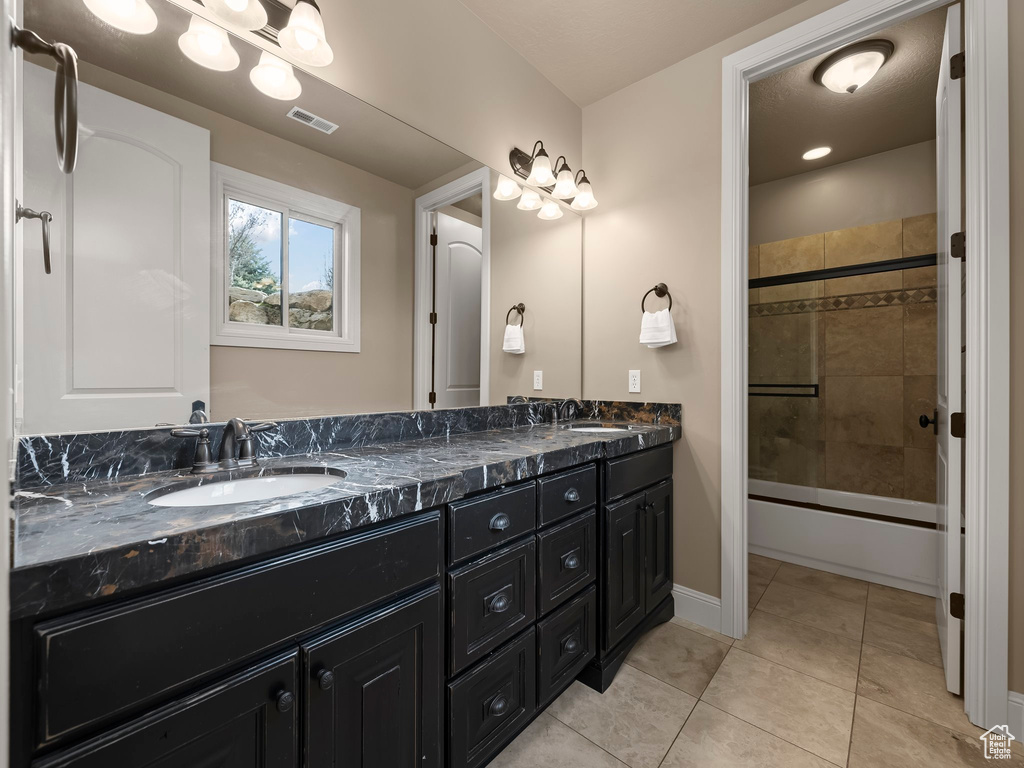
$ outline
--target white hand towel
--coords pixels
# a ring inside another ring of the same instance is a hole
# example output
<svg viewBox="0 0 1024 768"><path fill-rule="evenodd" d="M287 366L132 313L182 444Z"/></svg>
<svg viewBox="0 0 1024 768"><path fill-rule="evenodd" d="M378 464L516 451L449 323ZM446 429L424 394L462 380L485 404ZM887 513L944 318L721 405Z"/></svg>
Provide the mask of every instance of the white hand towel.
<svg viewBox="0 0 1024 768"><path fill-rule="evenodd" d="M642 320L639 342L653 348L669 345L677 342L676 333L673 320L667 308L653 313L645 311Z"/></svg>
<svg viewBox="0 0 1024 768"><path fill-rule="evenodd" d="M525 354L525 343L523 331L521 325L514 325L508 324L506 327L503 342L503 351L512 354Z"/></svg>

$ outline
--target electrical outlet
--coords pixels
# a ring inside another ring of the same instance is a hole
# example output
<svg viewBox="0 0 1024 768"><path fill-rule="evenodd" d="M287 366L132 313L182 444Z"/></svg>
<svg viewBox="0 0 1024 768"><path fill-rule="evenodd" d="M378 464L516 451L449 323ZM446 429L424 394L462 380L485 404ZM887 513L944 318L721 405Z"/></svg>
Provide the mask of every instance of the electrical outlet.
<svg viewBox="0 0 1024 768"><path fill-rule="evenodd" d="M631 393L641 393L641 374L640 370L630 370L628 376L628 391Z"/></svg>
<svg viewBox="0 0 1024 768"><path fill-rule="evenodd" d="M534 371L533 376L533 389L536 391L541 391L543 388L543 371Z"/></svg>

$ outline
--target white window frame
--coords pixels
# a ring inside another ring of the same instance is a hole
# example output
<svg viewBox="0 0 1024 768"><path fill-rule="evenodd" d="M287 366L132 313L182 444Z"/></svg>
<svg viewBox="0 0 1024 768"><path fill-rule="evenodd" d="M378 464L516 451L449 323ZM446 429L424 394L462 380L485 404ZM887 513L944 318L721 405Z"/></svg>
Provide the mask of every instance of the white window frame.
<svg viewBox="0 0 1024 768"><path fill-rule="evenodd" d="M359 353L360 349L360 209L356 207L266 178L217 163L212 163L211 340L212 345ZM334 331L289 328L287 307L282 305L282 324L278 326L233 322L229 320L227 238L226 218L229 198L264 207L282 214L282 293L288 296L288 220L293 218L335 228L334 301Z"/></svg>

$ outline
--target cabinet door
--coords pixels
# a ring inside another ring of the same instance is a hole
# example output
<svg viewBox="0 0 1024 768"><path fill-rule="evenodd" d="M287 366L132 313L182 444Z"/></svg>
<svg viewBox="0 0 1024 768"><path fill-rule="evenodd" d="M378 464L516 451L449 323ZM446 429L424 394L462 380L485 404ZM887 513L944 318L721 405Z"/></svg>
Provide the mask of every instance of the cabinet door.
<svg viewBox="0 0 1024 768"><path fill-rule="evenodd" d="M672 574L672 483L669 479L646 492L645 517L646 549L645 570L646 610L650 611L670 594L673 586Z"/></svg>
<svg viewBox="0 0 1024 768"><path fill-rule="evenodd" d="M645 519L645 496L641 493L607 506L605 510L604 547L602 646L605 651L613 649L645 616L645 582L644 573L645 551L644 525Z"/></svg>
<svg viewBox="0 0 1024 768"><path fill-rule="evenodd" d="M296 768L298 761L296 712L297 652L293 652L252 668L229 679L74 748L33 763L33 768L215 768Z"/></svg>
<svg viewBox="0 0 1024 768"><path fill-rule="evenodd" d="M441 677L441 600L438 588L411 598L303 645L307 708L306 740L308 768L439 768L442 700Z"/></svg>

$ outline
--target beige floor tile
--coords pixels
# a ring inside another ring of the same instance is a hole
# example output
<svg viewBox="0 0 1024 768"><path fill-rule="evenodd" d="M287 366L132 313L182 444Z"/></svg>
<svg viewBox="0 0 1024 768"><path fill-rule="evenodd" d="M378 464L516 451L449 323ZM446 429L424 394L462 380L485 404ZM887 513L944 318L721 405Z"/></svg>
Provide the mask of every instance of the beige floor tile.
<svg viewBox="0 0 1024 768"><path fill-rule="evenodd" d="M674 617L669 621L677 625L706 636L728 645L732 645L735 639L722 634L713 630L679 617Z"/></svg>
<svg viewBox="0 0 1024 768"><path fill-rule="evenodd" d="M751 577L757 576L769 583L777 571L782 565L781 561L752 553L748 553L748 572Z"/></svg>
<svg viewBox="0 0 1024 768"><path fill-rule="evenodd" d="M658 768L697 701L694 697L625 664L607 691L603 695L577 681L548 708L548 713L633 768Z"/></svg>
<svg viewBox="0 0 1024 768"><path fill-rule="evenodd" d="M774 662L850 691L856 691L861 646L858 641L802 624L756 609L751 615L747 636L734 644L735 648Z"/></svg>
<svg viewBox="0 0 1024 768"><path fill-rule="evenodd" d="M972 724L964 713L964 701L946 690L944 672L940 667L886 651L866 644L862 650L861 666L857 691L859 695L968 735L977 736L983 731Z"/></svg>
<svg viewBox="0 0 1024 768"><path fill-rule="evenodd" d="M672 623L666 623L655 628L643 636L627 657L626 663L693 696L699 697L725 657L730 646Z"/></svg>
<svg viewBox="0 0 1024 768"><path fill-rule="evenodd" d="M770 582L751 575L748 579L748 613L752 613L762 597Z"/></svg>
<svg viewBox="0 0 1024 768"><path fill-rule="evenodd" d="M859 641L862 635L864 611L863 605L773 581L758 604L758 609L820 629Z"/></svg>
<svg viewBox="0 0 1024 768"><path fill-rule="evenodd" d="M942 727L862 697L858 697L849 760L849 768L952 768L993 766L993 761L984 759L981 740Z"/></svg>
<svg viewBox="0 0 1024 768"><path fill-rule="evenodd" d="M845 765L854 708L854 694L774 663L733 648L701 698L705 702L838 765Z"/></svg>
<svg viewBox="0 0 1024 768"><path fill-rule="evenodd" d="M868 606L894 614L932 623L936 623L936 599L927 596L877 584L869 585Z"/></svg>
<svg viewBox="0 0 1024 768"><path fill-rule="evenodd" d="M699 702L663 763L661 768L830 768L831 764L785 741L703 702Z"/></svg>
<svg viewBox="0 0 1024 768"><path fill-rule="evenodd" d="M938 633L936 624L888 612L869 605L865 622L864 643L898 654L941 667L942 663Z"/></svg>
<svg viewBox="0 0 1024 768"><path fill-rule="evenodd" d="M489 768L623 768L624 764L568 727L547 714L543 713L489 764Z"/></svg>
<svg viewBox="0 0 1024 768"><path fill-rule="evenodd" d="M791 586L798 587L852 602L866 603L868 590L868 582L794 564L788 563L783 563L774 577L775 581Z"/></svg>

